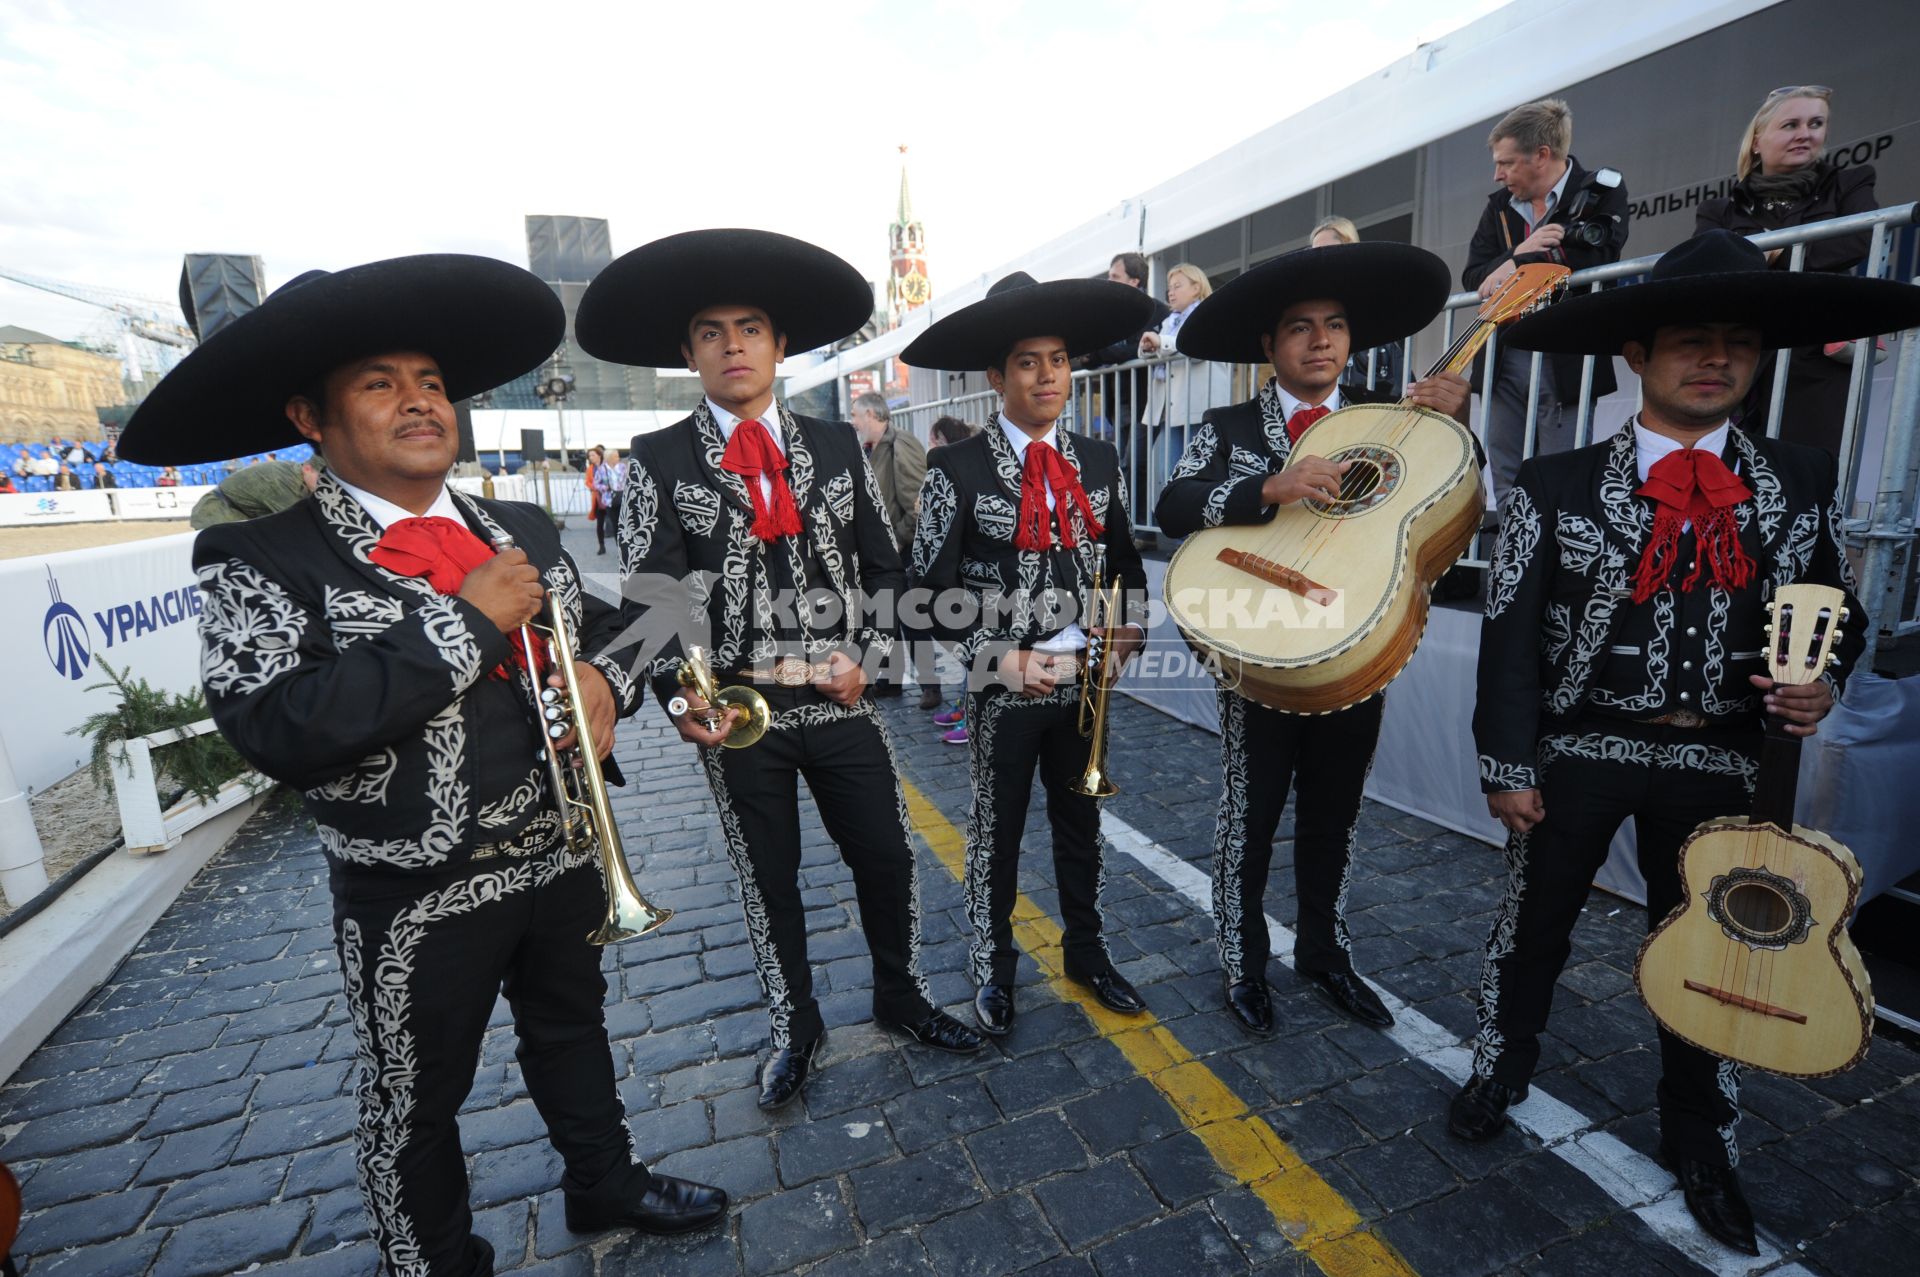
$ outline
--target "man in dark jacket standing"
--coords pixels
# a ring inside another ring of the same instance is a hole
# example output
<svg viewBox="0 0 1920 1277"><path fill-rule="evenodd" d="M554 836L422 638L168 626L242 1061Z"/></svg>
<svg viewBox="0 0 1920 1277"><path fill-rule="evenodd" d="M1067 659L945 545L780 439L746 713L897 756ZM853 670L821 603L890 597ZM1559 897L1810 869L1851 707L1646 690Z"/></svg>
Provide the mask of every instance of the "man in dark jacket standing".
<svg viewBox="0 0 1920 1277"><path fill-rule="evenodd" d="M810 350L852 333L871 315L871 292L855 268L824 250L786 236L751 230L704 230L666 237L625 254L601 272L580 303L575 326L582 347L603 360L644 366L683 366L699 374L705 397L687 419L633 439L618 539L630 594L649 577L684 582L689 606L673 619L679 631L649 666L654 691L685 740L698 747L741 892L749 940L769 1007L773 1050L761 1069L758 1105L778 1110L802 1093L826 1036L813 988L800 883L801 838L798 783L803 777L854 879L862 930L873 958L873 1016L882 1027L936 1049L962 1054L980 1049L983 1039L933 1006L919 966L920 919L911 826L887 734L866 691L869 670L895 643L865 600L898 593L904 582L900 561L872 472L850 425L794 415L774 397L775 369L789 347ZM711 635L710 667L719 686L751 684L771 710L764 736L747 748L720 748L735 724L703 722L708 705L677 681L690 639L682 634Z"/></svg>
<svg viewBox="0 0 1920 1277"><path fill-rule="evenodd" d="M927 470L926 449L919 439L891 426L889 405L883 395L871 391L855 397L850 409L850 419L863 447L879 493L881 506L903 559L907 555L912 537L919 496ZM871 689L874 696L900 696L903 664L910 648L918 681L923 688L921 708L930 709L938 706L940 694L934 672L934 655L930 642L915 642L904 628L896 629L902 650L895 652L888 673L875 679Z"/></svg>
<svg viewBox="0 0 1920 1277"><path fill-rule="evenodd" d="M548 517L532 505L470 499L445 483L459 445L452 403L539 366L562 337L564 317L550 289L523 269L483 258L436 254L300 276L187 356L141 404L120 444L126 458L151 464L206 462L309 441L330 460L310 499L266 517L207 528L193 548L204 603L202 677L212 717L237 750L264 774L301 790L329 865L336 939L359 1062L356 1151L360 1189L385 1272L394 1277L489 1277L494 1252L474 1229L456 1115L471 1087L484 1033L502 993L512 1008L524 1083L567 1169L561 1181L568 1229L683 1232L723 1216L725 1193L647 1171L633 1151L604 1024L601 951L586 939L607 911L594 843L566 830L543 763L534 684L559 680L515 636L552 592L580 639L580 712L609 749L615 718L638 707L637 686L603 650L622 628L619 611L587 594Z"/></svg>
<svg viewBox="0 0 1920 1277"><path fill-rule="evenodd" d="M1280 506L1337 492L1344 465L1310 453L1293 462L1294 443L1315 420L1349 405L1396 401L1399 396L1340 384L1352 350L1398 341L1432 321L1448 294L1446 265L1432 253L1407 245L1373 242L1304 249L1263 264L1233 280L1200 304L1178 334L1180 353L1200 359L1273 366L1275 375L1252 401L1209 410L1162 493L1155 518L1168 534L1185 537L1207 527L1268 524ZM1298 909L1295 967L1339 1011L1378 1028L1392 1025L1391 1013L1354 969L1344 911L1355 828L1382 719L1382 694L1327 715L1286 715L1225 686L1219 694L1224 784L1213 858L1214 912L1229 1009L1248 1031L1264 1036L1276 1026L1266 971L1271 950L1263 906L1273 842L1291 788L1297 797L1294 872ZM1465 421L1469 392L1464 376L1439 372L1410 386L1409 401Z"/></svg>
<svg viewBox="0 0 1920 1277"><path fill-rule="evenodd" d="M1489 579L1473 727L1490 813L1507 827L1508 888L1487 940L1472 1076L1449 1106L1449 1132L1472 1143L1495 1138L1529 1088L1558 976L1570 953L1571 934L1618 827L1633 819L1652 927L1684 900L1678 849L1702 821L1746 812L1758 769L1763 722L1808 737L1838 697L1867 625L1840 542L1835 459L1812 449L1729 428L1765 349L1906 328L1920 320L1920 289L1885 281L1768 271L1761 251L1729 231L1709 231L1663 255L1646 283L1570 300L1515 326L1515 346L1552 352L1623 354L1641 381L1644 408L1608 441L1525 463L1507 500ZM1757 1255L1752 1214L1736 1176L1739 1067L1660 1029L1660 1150L1702 1229L1726 1244ZM1829 677L1800 687L1771 682L1765 648L1766 603L1781 587L1800 582L1846 588L1851 616Z"/></svg>
<svg viewBox="0 0 1920 1277"><path fill-rule="evenodd" d="M1493 294L1520 265L1546 261L1578 270L1618 261L1627 239L1630 208L1624 183L1613 169L1585 170L1571 153L1573 115L1564 101L1548 99L1517 107L1495 125L1488 139L1500 188L1490 195L1471 242L1461 280L1484 298ZM1484 443L1491 465L1496 501L1503 499L1517 472L1525 447L1531 355L1497 339L1492 401L1487 404ZM1576 356L1552 356L1544 360L1533 400L1536 404L1535 456L1572 448L1581 390L1582 360ZM1588 399L1611 393L1617 386L1610 357L1596 360ZM1477 365L1474 386L1482 385Z"/></svg>

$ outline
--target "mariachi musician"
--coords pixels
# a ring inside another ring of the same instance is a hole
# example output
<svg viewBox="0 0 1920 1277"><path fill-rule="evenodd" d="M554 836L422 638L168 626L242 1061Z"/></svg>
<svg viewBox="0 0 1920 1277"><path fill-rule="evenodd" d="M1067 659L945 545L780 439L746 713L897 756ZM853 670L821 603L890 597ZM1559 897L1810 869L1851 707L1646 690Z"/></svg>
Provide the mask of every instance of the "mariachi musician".
<svg viewBox="0 0 1920 1277"><path fill-rule="evenodd" d="M172 464L212 461L308 442L327 459L311 499L275 515L203 530L193 557L205 598L202 680L218 728L260 772L301 791L328 862L337 944L359 1061L356 1151L362 1196L385 1268L398 1277L490 1275L493 1250L474 1230L455 1115L471 1086L483 1034L502 992L513 1010L522 1075L566 1168L561 1182L568 1228L681 1232L717 1221L726 1211L723 1191L647 1172L631 1145L604 1025L601 951L587 941L607 906L593 848L571 849L543 765L533 695L542 657L509 640L553 592L587 653L598 653L621 628L617 610L586 595L546 513L528 505L472 499L445 483L459 444L452 403L537 367L561 339L564 314L549 288L523 269L478 257L436 254L300 276L189 355L143 401L119 446L127 459ZM595 743L611 747L614 718L637 707L637 688L616 661L599 654L576 667Z"/></svg>
<svg viewBox="0 0 1920 1277"><path fill-rule="evenodd" d="M602 270L581 302L575 326L583 348L609 362L695 371L706 395L690 417L633 440L618 537L632 611L644 620L648 580L685 583L674 631L650 662L653 687L684 739L698 747L741 891L748 933L771 1019L772 1051L760 1075L759 1107L778 1110L801 1093L824 1041L825 1026L813 991L799 878L801 847L798 780L804 777L827 830L853 874L862 926L874 963L873 1018L885 1028L933 1049L966 1054L983 1046L980 1036L934 1006L918 964L921 925L910 823L886 731L865 689L893 643L890 613L883 621L863 600L890 604L903 583L898 549L854 428L792 413L773 396L776 368L789 348L807 350L844 338L871 317L871 291L854 267L814 245L763 231L718 229L678 234L635 249ZM735 724L705 722L710 706L678 680L688 645L681 628L707 646L719 684L749 684L769 702L772 729L746 749L719 748Z"/></svg>
<svg viewBox="0 0 1920 1277"><path fill-rule="evenodd" d="M1164 533L1184 537L1204 528L1269 523L1280 505L1337 494L1346 465L1312 455L1293 458L1295 442L1313 421L1350 404L1396 402L1396 394L1340 385L1351 352L1400 340L1436 317L1447 295L1447 268L1437 256L1410 245L1371 241L1295 251L1248 271L1203 300L1180 331L1179 350L1188 357L1273 366L1274 374L1254 400L1210 410L1162 492L1155 515ZM1353 839L1384 708L1381 694L1329 715L1283 714L1224 686L1219 694L1224 778L1213 865L1216 920L1228 1007L1246 1029L1261 1036L1274 1031L1272 996L1266 977L1270 944L1263 903L1275 835L1291 785L1297 794L1294 869L1298 911L1295 967L1334 1007L1368 1025L1387 1027L1392 1014L1354 968L1344 910L1351 873ZM1409 387L1409 401L1464 421L1470 386L1459 374L1437 373Z"/></svg>
<svg viewBox="0 0 1920 1277"><path fill-rule="evenodd" d="M961 663L970 670L967 718L973 801L967 836L965 898L973 934L970 957L977 1023L987 1034L1006 1035L1014 1021L1013 980L1018 956L1010 930L1021 838L1036 767L1045 789L1064 933L1064 970L1108 1008L1127 1015L1146 1010L1140 995L1115 968L1102 937L1098 895L1103 876L1098 799L1076 790L1094 744L1080 729L1079 704L1091 638L1104 639L1103 668L1114 678L1144 640L1145 574L1132 538L1126 483L1112 444L1057 427L1069 401L1071 360L1137 331L1152 309L1146 293L1107 280L1037 282L1020 272L993 284L986 297L934 323L901 354L915 367L984 372L1004 405L996 420L971 439L932 452L913 547L914 586L932 592L935 633L961 642ZM1123 616L1108 618L1099 636L1082 625L1102 552L1107 582L1122 586ZM966 602L975 624L944 624L942 598Z"/></svg>
<svg viewBox="0 0 1920 1277"><path fill-rule="evenodd" d="M1508 890L1488 937L1473 1074L1449 1106L1449 1131L1465 1141L1486 1141L1507 1126L1507 1107L1525 1097L1572 930L1620 823L1633 818L1651 926L1683 900L1676 851L1700 822L1748 811L1766 714L1805 737L1829 710L1861 649L1865 619L1838 534L1836 462L1826 452L1728 428L1766 351L1905 329L1920 322L1920 288L1854 277L1769 271L1764 253L1733 233L1717 229L1684 242L1661 257L1645 283L1568 300L1515 326L1510 339L1523 349L1624 358L1640 379L1643 408L1608 441L1524 463L1507 497L1489 582L1473 725L1490 812L1507 827ZM1662 1153L1702 1229L1728 1245L1756 1254L1752 1213L1736 1177L1739 1068L1660 1029ZM1765 606L1775 589L1796 582L1847 588L1851 614L1837 667L1819 683L1774 686L1764 673Z"/></svg>

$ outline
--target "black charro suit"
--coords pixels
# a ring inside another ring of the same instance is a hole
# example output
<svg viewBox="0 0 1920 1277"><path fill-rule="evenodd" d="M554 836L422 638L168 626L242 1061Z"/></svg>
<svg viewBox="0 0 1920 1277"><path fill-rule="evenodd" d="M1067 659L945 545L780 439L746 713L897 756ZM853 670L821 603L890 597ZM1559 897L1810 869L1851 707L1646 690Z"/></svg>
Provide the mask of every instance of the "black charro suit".
<svg viewBox="0 0 1920 1277"><path fill-rule="evenodd" d="M1127 484L1112 444L1056 428L1052 442L1079 477L1100 534L1095 535L1075 505L1068 503L1075 544L1069 548L1056 536L1048 550L1021 550L1013 542L1021 501L1021 463L999 420L965 441L932 451L912 550L914 595L929 592L933 632L958 641L961 663L970 670L967 720L973 799L967 842L966 902L973 931L971 971L977 985L1011 985L1017 956L1010 929L1021 836L1036 767L1046 790L1068 966L1078 976L1098 976L1112 969L1101 934L1098 894L1102 876L1098 801L1067 788L1086 768L1091 742L1078 731L1079 681L1063 681L1048 695L1030 699L992 680L991 668L1001 654L1045 642L1078 621L1092 592L1097 546L1104 547L1106 582L1122 585L1124 619L1139 624L1145 617L1145 574L1131 531Z"/></svg>
<svg viewBox="0 0 1920 1277"><path fill-rule="evenodd" d="M933 1011L918 965L920 924L911 828L885 728L868 697L842 707L808 686L776 687L767 675L783 654L819 662L840 651L874 671L893 643L891 608L903 581L900 560L874 480L852 426L775 410L802 533L765 544L752 535L753 510L744 479L722 468L727 436L705 402L688 419L633 439L619 534L631 620L668 622L647 670L660 701L673 698L686 642L704 643L719 683L753 682L773 709L772 729L747 749L702 749L701 757L741 889L748 932L769 1009L775 1048L803 1048L819 1039L824 1028L813 992L799 882L800 840L797 780L804 776L828 830L854 874L863 930L874 960L874 1014L897 1023L918 1024ZM794 602L803 587L818 605L810 609ZM875 795L892 795L892 808L875 811Z"/></svg>
<svg viewBox="0 0 1920 1277"><path fill-rule="evenodd" d="M1484 791L1540 790L1546 817L1526 833L1508 837L1509 888L1489 936L1474 1057L1475 1073L1519 1091L1534 1071L1555 981L1570 952L1570 934L1617 828L1633 817L1652 926L1681 902L1676 849L1701 821L1748 811L1762 731L1762 703L1748 676L1764 672L1764 605L1782 584L1815 583L1846 588L1851 616L1831 680L1836 697L1863 644L1864 617L1839 540L1835 462L1821 451L1732 430L1722 456L1753 492L1737 509L1740 541L1756 567L1746 587L1723 592L1705 578L1691 592L1674 589L1695 557L1691 531L1679 541L1680 566L1667 586L1635 605L1631 582L1653 524L1653 502L1641 495L1634 427L1630 423L1611 439L1576 451L1527 461L1507 499L1488 586L1474 725ZM1735 1163L1739 1068L1660 1032L1664 1074L1659 1089L1663 1137L1679 1154L1710 1166ZM1682 710L1705 721L1695 726L1651 723Z"/></svg>
<svg viewBox="0 0 1920 1277"><path fill-rule="evenodd" d="M493 675L510 657L507 636L473 605L371 562L380 527L329 473L309 499L278 515L205 529L193 555L204 594L202 678L215 722L246 758L268 776L301 790L329 861L339 953L359 1056L357 1150L363 1196L387 1269L411 1277L481 1271L487 1244L472 1236L466 1177L454 1117L471 1084L483 1033L502 990L513 1007L526 1085L567 1165L563 1187L581 1193L625 1176L632 1153L603 1024L600 952L584 940L604 914L605 896L591 848L569 853L545 774L525 673ZM621 628L617 610L586 595L547 514L532 506L453 495L454 508L482 541L510 534L563 602L583 652L598 653ZM637 706L637 687L615 660L595 659L624 715Z"/></svg>
<svg viewBox="0 0 1920 1277"><path fill-rule="evenodd" d="M1383 694L1327 716L1282 714L1223 686L1218 692L1222 734L1223 796L1215 834L1213 875L1216 924L1227 983L1264 978L1271 944L1263 908L1273 842L1291 787L1296 795L1294 866L1298 913L1295 966L1304 973L1352 973L1351 942L1344 915L1355 828L1381 722ZM1163 491L1156 512L1158 524L1171 535L1186 536L1207 527L1269 523L1277 510L1260 500L1264 480L1285 466L1293 453L1278 392L1271 382L1254 400L1209 411ZM1342 385L1339 405L1398 402L1396 395Z"/></svg>

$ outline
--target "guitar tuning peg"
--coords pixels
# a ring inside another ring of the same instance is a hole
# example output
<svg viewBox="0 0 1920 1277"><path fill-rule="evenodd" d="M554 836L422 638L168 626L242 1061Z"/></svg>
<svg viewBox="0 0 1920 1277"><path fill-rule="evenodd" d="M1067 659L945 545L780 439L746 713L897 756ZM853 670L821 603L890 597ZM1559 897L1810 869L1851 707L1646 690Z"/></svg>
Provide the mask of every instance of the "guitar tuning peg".
<svg viewBox="0 0 1920 1277"><path fill-rule="evenodd" d="M1763 625L1763 630L1766 634L1771 635L1774 633L1774 626L1772 622L1768 622Z"/></svg>
<svg viewBox="0 0 1920 1277"><path fill-rule="evenodd" d="M1839 611L1839 618L1840 623L1847 623L1850 619L1850 609L1842 605Z"/></svg>
<svg viewBox="0 0 1920 1277"><path fill-rule="evenodd" d="M1838 653L1830 653L1828 657L1828 664L1830 668L1838 668L1841 663L1841 659Z"/></svg>

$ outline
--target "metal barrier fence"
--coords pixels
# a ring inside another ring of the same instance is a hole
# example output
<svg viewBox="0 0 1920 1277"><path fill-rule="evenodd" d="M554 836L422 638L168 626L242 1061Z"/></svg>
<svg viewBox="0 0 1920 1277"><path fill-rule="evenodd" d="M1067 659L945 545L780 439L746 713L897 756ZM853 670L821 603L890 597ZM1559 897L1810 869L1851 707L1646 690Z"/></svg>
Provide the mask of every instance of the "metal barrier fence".
<svg viewBox="0 0 1920 1277"><path fill-rule="evenodd" d="M1844 536L1858 568L1861 599L1876 622L1868 632L1867 663L1880 642L1920 631L1912 585L1916 497L1920 480L1920 329L1901 335L1891 386L1887 428L1877 476L1861 476L1863 430L1871 409L1874 338L1855 341L1839 452ZM1251 398L1257 370L1249 366L1213 364L1176 355L1075 372L1064 426L1114 442L1127 466L1136 529L1157 534L1152 512L1169 474L1206 410ZM1920 221L1920 203L1909 204L1752 236L1756 247L1788 251L1790 270L1803 270L1807 244L1868 232L1870 244L1863 275L1888 277L1896 231ZM980 428L995 421L998 395L985 390L895 409L893 423L926 441L933 420L949 414ZM1413 378L1415 336L1395 347L1367 351L1358 361L1369 384L1397 381L1400 390ZM1574 273L1566 283L1570 293L1638 279L1652 269L1656 254ZM1498 337L1488 341L1470 416L1471 427L1486 446L1498 355ZM1572 447L1592 441L1596 357L1583 359ZM1537 352L1531 356L1522 457L1536 455L1539 387L1545 361ZM1775 354L1766 434L1779 437L1791 351ZM1450 295L1442 315L1442 347L1451 343L1464 314L1470 318L1483 301L1474 291ZM1484 533L1460 560L1461 567L1487 568L1492 539Z"/></svg>

